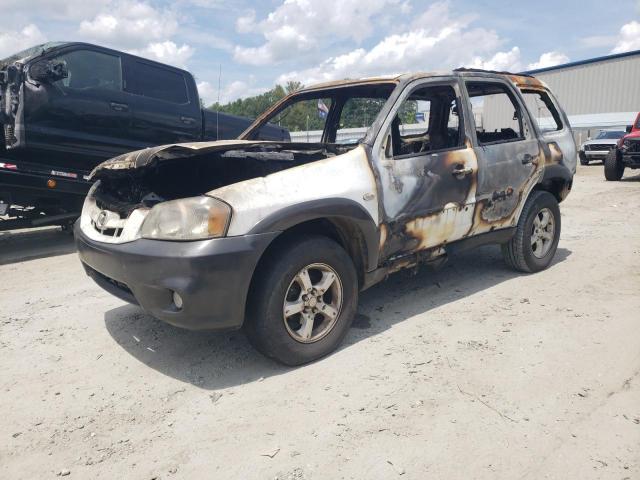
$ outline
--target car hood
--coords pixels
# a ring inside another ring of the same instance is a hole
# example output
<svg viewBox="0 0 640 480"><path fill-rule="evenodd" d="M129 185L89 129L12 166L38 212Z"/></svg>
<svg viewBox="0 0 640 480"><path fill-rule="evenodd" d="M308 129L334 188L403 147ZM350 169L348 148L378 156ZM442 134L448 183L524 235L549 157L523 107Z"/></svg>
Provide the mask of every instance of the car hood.
<svg viewBox="0 0 640 480"><path fill-rule="evenodd" d="M275 150L309 150L326 148L328 144L316 143L303 143L268 141L232 140L224 140L220 141L183 143L163 145L130 152L110 159L98 165L90 174L91 181L101 172L108 171L140 169L162 161L193 157L197 155L219 151L240 150L263 147Z"/></svg>
<svg viewBox="0 0 640 480"><path fill-rule="evenodd" d="M615 145L618 143L619 139L593 139L583 143L583 146L596 144L600 144L604 145L606 144L611 145Z"/></svg>
<svg viewBox="0 0 640 480"><path fill-rule="evenodd" d="M628 134L623 137L625 139L635 139L640 138L640 130L636 130Z"/></svg>

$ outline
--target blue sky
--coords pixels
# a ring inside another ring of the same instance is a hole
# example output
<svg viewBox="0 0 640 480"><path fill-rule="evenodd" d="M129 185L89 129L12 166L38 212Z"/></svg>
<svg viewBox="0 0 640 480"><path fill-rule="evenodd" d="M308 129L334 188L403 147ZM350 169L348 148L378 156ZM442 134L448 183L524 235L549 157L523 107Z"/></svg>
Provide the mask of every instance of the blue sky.
<svg viewBox="0 0 640 480"><path fill-rule="evenodd" d="M444 70L462 66L516 70L546 66L640 48L640 0L574 1L503 2L487 0L452 0L446 1L402 0L268 0L260 2L243 0L0 0L3 19L0 31L0 58L37 43L55 40L81 40L113 47L189 69L195 75L206 104L215 101L218 94L218 68L222 65L221 100L226 101L259 93L279 82L298 80L306 84L331 79L424 70Z"/></svg>

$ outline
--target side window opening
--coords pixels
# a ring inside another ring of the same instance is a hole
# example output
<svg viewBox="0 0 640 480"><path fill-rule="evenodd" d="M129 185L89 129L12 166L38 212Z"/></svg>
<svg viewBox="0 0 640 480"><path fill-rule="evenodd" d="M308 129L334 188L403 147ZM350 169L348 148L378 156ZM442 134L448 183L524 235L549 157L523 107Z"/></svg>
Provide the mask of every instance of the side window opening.
<svg viewBox="0 0 640 480"><path fill-rule="evenodd" d="M394 118L391 125L391 144L394 157L411 156L455 148L463 147L461 132L460 110L454 88L449 85L439 85L419 88L415 90L403 101Z"/></svg>
<svg viewBox="0 0 640 480"><path fill-rule="evenodd" d="M512 93L505 84L493 82L465 82L471 102L471 107L474 117L482 117L482 123L476 122L476 135L480 145L516 141L524 138L523 132L522 113L520 108Z"/></svg>
<svg viewBox="0 0 640 480"><path fill-rule="evenodd" d="M563 126L559 113L548 93L538 90L522 90L522 95L528 110L531 116L541 132L549 132L562 130Z"/></svg>
<svg viewBox="0 0 640 480"><path fill-rule="evenodd" d="M183 74L177 71L172 70L136 60L132 60L126 71L126 91L133 94L166 101L177 104L185 104L189 102L186 82Z"/></svg>
<svg viewBox="0 0 640 480"><path fill-rule="evenodd" d="M68 76L53 83L59 87L78 90L97 89L117 91L122 91L122 75L121 60L119 56L88 50L75 50L61 55L52 59L66 63L68 72Z"/></svg>

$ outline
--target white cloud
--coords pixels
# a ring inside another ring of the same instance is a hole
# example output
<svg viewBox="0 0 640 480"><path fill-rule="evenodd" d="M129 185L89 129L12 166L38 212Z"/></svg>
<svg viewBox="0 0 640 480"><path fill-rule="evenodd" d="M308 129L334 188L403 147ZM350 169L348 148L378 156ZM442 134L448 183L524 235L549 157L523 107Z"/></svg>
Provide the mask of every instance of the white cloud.
<svg viewBox="0 0 640 480"><path fill-rule="evenodd" d="M570 60L568 56L560 52L554 51L550 51L542 54L537 62L530 63L527 68L528 70L532 70L554 66L566 63L568 63Z"/></svg>
<svg viewBox="0 0 640 480"><path fill-rule="evenodd" d="M53 18L58 19L71 19L75 20L84 18L95 15L103 8L113 0L8 0L0 0L0 6L2 7L3 15L10 14L26 14L30 16L39 16L49 19Z"/></svg>
<svg viewBox="0 0 640 480"><path fill-rule="evenodd" d="M470 16L454 16L450 14L448 2L439 2L431 5L413 24L412 28L407 32L387 36L370 49L358 48L344 54L328 58L315 67L283 74L278 78L278 82L284 82L288 80L299 80L306 84L342 78L354 78L382 74L390 74L421 70L448 69L460 66L504 70L521 70L520 51L517 46L506 52L496 52L504 42L495 31L472 27L474 18Z"/></svg>
<svg viewBox="0 0 640 480"><path fill-rule="evenodd" d="M20 51L26 48L45 42L46 38L36 25L32 24L28 24L19 30L6 30L0 33L0 58L4 58Z"/></svg>
<svg viewBox="0 0 640 480"><path fill-rule="evenodd" d="M200 81L202 82L197 82L197 86L200 98L205 106L211 105L213 103L217 100L217 91L209 82L205 81Z"/></svg>
<svg viewBox="0 0 640 480"><path fill-rule="evenodd" d="M173 41L166 41L162 42L151 43L141 50L132 50L131 53L167 64L182 68L186 68L187 62L194 52L194 49L188 45L184 44L180 46L176 45Z"/></svg>
<svg viewBox="0 0 640 480"><path fill-rule="evenodd" d="M258 95L268 90L268 88L254 86L255 79L251 77L248 82L240 80L234 81L228 84L222 89L220 101L223 104L236 100L236 99Z"/></svg>
<svg viewBox="0 0 640 480"><path fill-rule="evenodd" d="M143 46L155 42L161 42L172 36L178 30L178 22L177 15L169 10L159 10L146 3L128 0L111 5L99 13L91 20L84 20L80 23L79 34L93 41L124 49L139 49Z"/></svg>
<svg viewBox="0 0 640 480"><path fill-rule="evenodd" d="M252 65L265 65L291 59L299 55L315 51L321 42L326 46L326 40L335 41L349 39L358 43L369 37L374 31L373 18L389 7L407 11L408 5L397 0L369 0L365 2L358 0L286 0L263 20L256 21L255 12L251 11L237 19L236 30L241 33L253 32L262 34L265 40L263 44L257 47L236 46L234 57L237 62Z"/></svg>
<svg viewBox="0 0 640 480"><path fill-rule="evenodd" d="M236 21L236 31L243 34L253 32L256 28L256 14L255 10L250 10L244 15L239 17Z"/></svg>
<svg viewBox="0 0 640 480"><path fill-rule="evenodd" d="M611 52L614 53L620 53L640 49L640 22L636 21L631 21L621 27L617 41Z"/></svg>
<svg viewBox="0 0 640 480"><path fill-rule="evenodd" d="M519 47L515 46L511 50L504 52L498 52L488 59L484 59L481 57L476 57L468 66L487 70L502 71L511 71L516 72L522 69L521 60L521 53Z"/></svg>
<svg viewBox="0 0 640 480"><path fill-rule="evenodd" d="M258 95L268 90L266 87L259 87L255 85L256 80L253 76L249 76L248 81L240 80L236 80L222 86L220 93L220 101L222 105L233 101L242 98ZM218 99L218 90L217 86L207 81L199 81L197 85L200 97L203 101L204 105L207 106L214 104Z"/></svg>

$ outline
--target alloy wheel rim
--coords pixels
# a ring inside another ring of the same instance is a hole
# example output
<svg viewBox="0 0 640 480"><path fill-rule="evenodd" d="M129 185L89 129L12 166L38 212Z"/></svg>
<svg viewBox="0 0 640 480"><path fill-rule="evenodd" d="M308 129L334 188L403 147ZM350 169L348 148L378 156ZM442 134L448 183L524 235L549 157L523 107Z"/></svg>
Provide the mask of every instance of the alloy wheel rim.
<svg viewBox="0 0 640 480"><path fill-rule="evenodd" d="M335 270L328 265L321 263L314 263L303 268L294 276L287 289L283 304L283 320L288 333L295 340L301 343L314 343L328 335L334 327L341 312L343 301L343 288L341 280Z"/></svg>
<svg viewBox="0 0 640 480"><path fill-rule="evenodd" d="M531 239L531 246L534 257L543 258L549 253L553 244L555 231L555 220L552 212L547 208L542 208L536 215L532 226Z"/></svg>

